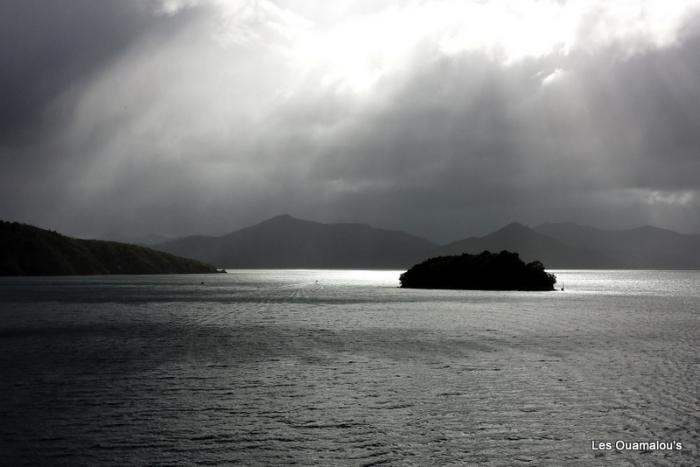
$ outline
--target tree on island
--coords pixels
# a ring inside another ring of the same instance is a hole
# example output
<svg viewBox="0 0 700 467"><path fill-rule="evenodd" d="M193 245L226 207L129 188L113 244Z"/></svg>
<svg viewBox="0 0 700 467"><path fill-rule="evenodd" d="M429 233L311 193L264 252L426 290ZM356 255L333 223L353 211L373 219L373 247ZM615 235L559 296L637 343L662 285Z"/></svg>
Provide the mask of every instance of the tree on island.
<svg viewBox="0 0 700 467"><path fill-rule="evenodd" d="M445 256L432 258L413 266L400 276L401 287L406 288L497 290L552 291L557 278L552 274L546 272L543 264L537 260L526 264L520 259L518 254L504 250L499 253L493 253L485 251L477 255L464 254L456 256Z"/></svg>

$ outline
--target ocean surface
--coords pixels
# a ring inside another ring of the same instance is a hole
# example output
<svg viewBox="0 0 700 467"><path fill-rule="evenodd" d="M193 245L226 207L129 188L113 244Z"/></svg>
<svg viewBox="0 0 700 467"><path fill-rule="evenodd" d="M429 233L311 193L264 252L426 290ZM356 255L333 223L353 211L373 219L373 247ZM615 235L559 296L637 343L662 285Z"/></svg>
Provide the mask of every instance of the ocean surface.
<svg viewBox="0 0 700 467"><path fill-rule="evenodd" d="M289 465L697 465L700 423L700 271L555 271L564 292L507 292L408 290L397 288L399 271L264 271L238 271L217 275L0 278L0 465ZM667 442L674 450L628 445L630 450L614 450L615 442ZM613 443L613 449L592 449L592 443Z"/></svg>

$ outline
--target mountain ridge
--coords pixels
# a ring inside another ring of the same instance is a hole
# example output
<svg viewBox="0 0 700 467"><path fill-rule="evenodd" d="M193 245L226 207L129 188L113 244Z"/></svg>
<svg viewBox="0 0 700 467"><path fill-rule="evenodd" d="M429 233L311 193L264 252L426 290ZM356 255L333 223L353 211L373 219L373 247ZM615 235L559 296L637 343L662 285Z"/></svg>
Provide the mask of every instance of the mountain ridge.
<svg viewBox="0 0 700 467"><path fill-rule="evenodd" d="M610 259L599 253L582 248L573 247L547 235L541 234L522 224L515 222L507 225L489 234L479 237L470 237L452 242L437 249L436 254L447 256L465 253L477 254L483 251L489 251L496 252L505 250L518 252L525 262L540 261L550 268L601 268L610 263Z"/></svg>
<svg viewBox="0 0 700 467"><path fill-rule="evenodd" d="M204 235L192 235L156 245L161 250L233 268L376 268L381 269L406 268L429 257L467 253L478 254L486 250L497 252L504 250L517 251L525 261L542 261L549 269L639 269L643 268L700 269L700 255L694 254L694 250L700 251L700 236L687 235L652 226L642 226L634 229L608 230L565 222L540 224L532 228L516 221L483 236L473 236L440 245L399 230L381 229L360 223L324 223L300 219L284 213L244 228L218 236ZM657 252L650 256L649 251Z"/></svg>
<svg viewBox="0 0 700 467"><path fill-rule="evenodd" d="M640 268L659 269L700 269L700 235L683 234L667 229L651 226L643 226L629 229L609 230L572 223L543 223L533 228L535 231L575 247L590 249L600 252L608 257L619 267L636 269Z"/></svg>
<svg viewBox="0 0 700 467"><path fill-rule="evenodd" d="M168 252L219 264L232 268L383 268L387 269L407 267L429 253L436 245L424 239L401 231L381 229L360 223L323 223L296 218L285 213L247 227L219 236L190 236L157 245L158 249Z"/></svg>
<svg viewBox="0 0 700 467"><path fill-rule="evenodd" d="M118 242L72 238L53 231L15 222L0 221L0 276L129 274L210 273L218 272L214 266L195 260L179 257L149 248Z"/></svg>

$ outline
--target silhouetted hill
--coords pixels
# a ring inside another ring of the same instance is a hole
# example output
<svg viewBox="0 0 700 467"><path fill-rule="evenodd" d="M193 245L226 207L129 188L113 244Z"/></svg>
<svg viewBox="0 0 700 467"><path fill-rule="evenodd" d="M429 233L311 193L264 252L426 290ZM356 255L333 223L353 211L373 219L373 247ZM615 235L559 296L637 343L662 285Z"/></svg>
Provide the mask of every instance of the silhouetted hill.
<svg viewBox="0 0 700 467"><path fill-rule="evenodd" d="M401 287L408 288L498 290L552 291L557 278L553 275L545 272L543 264L538 261L531 262L527 264L520 259L517 253L502 251L496 254L485 251L477 255L464 254L457 256L444 256L429 259L412 267L400 276Z"/></svg>
<svg viewBox="0 0 700 467"><path fill-rule="evenodd" d="M607 230L578 225L573 223L545 223L534 228L534 230L573 247L590 249L599 252L610 259L611 267L631 268L680 269L700 269L700 235L685 235L668 230L649 226L623 230Z"/></svg>
<svg viewBox="0 0 700 467"><path fill-rule="evenodd" d="M82 275L105 274L156 274L179 273L210 273L217 272L215 267L198 261L182 258L144 247L108 241L74 239L54 232L23 224L0 221L0 275L7 276L32 275Z"/></svg>
<svg viewBox="0 0 700 467"><path fill-rule="evenodd" d="M552 268L595 268L612 267L610 258L599 252L581 247L568 245L554 238L535 231L519 223L512 223L490 234L480 237L472 237L450 243L435 250L432 254L439 255L458 255L463 253L476 254L486 250L491 251L507 250L517 252L525 262L540 260Z"/></svg>
<svg viewBox="0 0 700 467"><path fill-rule="evenodd" d="M424 239L403 232L379 229L363 224L348 223L328 224L298 219L287 215L282 215L220 237L204 236L192 236L159 244L158 248L164 251L222 265L229 268L403 268L427 257L435 245Z"/></svg>
<svg viewBox="0 0 700 467"><path fill-rule="evenodd" d="M169 236L151 233L140 235L132 235L121 233L111 235L107 238L97 238L95 239L113 241L152 248L158 244L166 242L178 238L175 236Z"/></svg>

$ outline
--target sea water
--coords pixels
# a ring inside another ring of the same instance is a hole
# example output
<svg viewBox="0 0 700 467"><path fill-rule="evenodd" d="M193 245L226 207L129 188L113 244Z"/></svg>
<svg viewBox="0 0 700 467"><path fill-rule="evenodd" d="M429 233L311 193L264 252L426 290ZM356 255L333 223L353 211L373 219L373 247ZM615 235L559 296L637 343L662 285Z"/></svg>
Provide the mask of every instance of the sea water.
<svg viewBox="0 0 700 467"><path fill-rule="evenodd" d="M410 290L398 288L398 271L257 270L215 275L0 278L0 465L288 464L311 465L520 465L693 465L698 464L700 332L700 271L556 271L558 292L513 292Z"/></svg>

